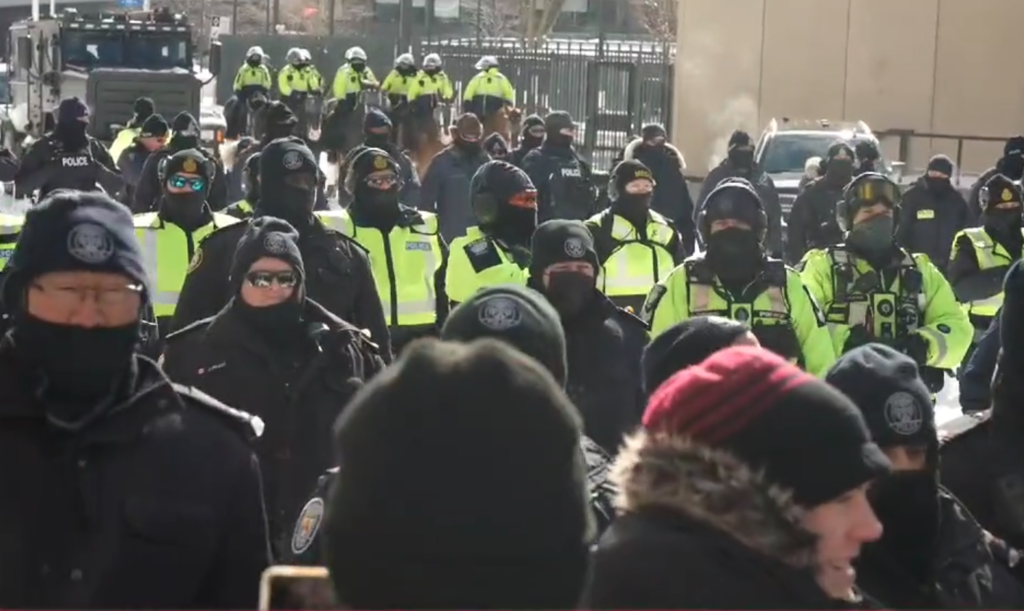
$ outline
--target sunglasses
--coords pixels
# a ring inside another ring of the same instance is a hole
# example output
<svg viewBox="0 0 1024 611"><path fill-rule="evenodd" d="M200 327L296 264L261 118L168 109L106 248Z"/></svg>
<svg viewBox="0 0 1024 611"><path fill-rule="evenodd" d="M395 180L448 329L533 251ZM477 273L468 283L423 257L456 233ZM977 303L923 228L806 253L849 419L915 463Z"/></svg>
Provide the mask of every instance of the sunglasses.
<svg viewBox="0 0 1024 611"><path fill-rule="evenodd" d="M178 175L174 175L168 180L168 184L173 188L178 189L188 188L195 192L199 192L205 190L206 180L202 178L192 177L186 177Z"/></svg>
<svg viewBox="0 0 1024 611"><path fill-rule="evenodd" d="M381 175L374 175L368 176L365 180L365 184L371 188L381 190L386 190L395 185L398 181L397 175L389 174L385 174Z"/></svg>
<svg viewBox="0 0 1024 611"><path fill-rule="evenodd" d="M273 284L286 289L294 288L298 283L298 277L296 273L292 271L268 272L270 271L253 271L245 274L245 282L256 288L265 289L270 288Z"/></svg>

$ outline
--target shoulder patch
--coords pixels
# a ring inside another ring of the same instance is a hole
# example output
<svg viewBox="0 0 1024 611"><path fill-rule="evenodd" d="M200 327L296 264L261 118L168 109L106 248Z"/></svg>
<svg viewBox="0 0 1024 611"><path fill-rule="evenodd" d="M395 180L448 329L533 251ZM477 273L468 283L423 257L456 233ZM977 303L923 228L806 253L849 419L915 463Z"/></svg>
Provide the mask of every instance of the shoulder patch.
<svg viewBox="0 0 1024 611"><path fill-rule="evenodd" d="M645 301L640 316L641 321L650 327L656 309L667 292L667 287L663 284L659 283L654 286Z"/></svg>
<svg viewBox="0 0 1024 611"><path fill-rule="evenodd" d="M501 258L499 252L487 237L469 243L463 248L475 272L479 273L487 269L501 264Z"/></svg>
<svg viewBox="0 0 1024 611"><path fill-rule="evenodd" d="M204 392L194 387L171 382L171 386L182 399L191 399L194 404L204 407L230 422L236 429L244 432L250 441L262 436L265 426L261 418L243 411L232 408Z"/></svg>
<svg viewBox="0 0 1024 611"><path fill-rule="evenodd" d="M615 308L615 313L618 318L629 323L642 327L646 331L650 331L650 324L642 319L642 318L629 310L622 308Z"/></svg>
<svg viewBox="0 0 1024 611"><path fill-rule="evenodd" d="M313 497L303 508L296 522L291 540L291 552L297 556L307 551L312 545L323 521L325 513L324 500L319 497Z"/></svg>
<svg viewBox="0 0 1024 611"><path fill-rule="evenodd" d="M979 426L989 421L991 417L991 410L984 410L984 411L966 414L953 419L938 427L938 434L940 447L944 446L958 438L962 437Z"/></svg>
<svg viewBox="0 0 1024 611"><path fill-rule="evenodd" d="M203 254L204 250L201 243L196 249L190 262L187 268L186 274L190 274L200 267L202 263L203 259Z"/></svg>

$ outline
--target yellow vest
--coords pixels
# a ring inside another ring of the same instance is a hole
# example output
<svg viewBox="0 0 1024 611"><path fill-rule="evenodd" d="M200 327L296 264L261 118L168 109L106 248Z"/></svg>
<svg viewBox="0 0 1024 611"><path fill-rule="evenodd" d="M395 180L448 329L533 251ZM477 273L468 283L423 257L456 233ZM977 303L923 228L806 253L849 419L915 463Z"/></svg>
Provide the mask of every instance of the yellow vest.
<svg viewBox="0 0 1024 611"><path fill-rule="evenodd" d="M979 271L1012 265L1013 260L1004 247L992 239L982 226L961 230L954 238L955 245L961 236L966 236L970 241L974 249ZM969 314L977 316L994 317L1003 303L1004 295L1001 293L985 299L973 301L967 304Z"/></svg>
<svg viewBox="0 0 1024 611"><path fill-rule="evenodd" d="M862 270L864 263L858 269L857 260L841 245L826 249L832 261L833 291L833 303L828 305L824 313L831 336L835 336L835 325L862 326L871 333L873 338L886 340L904 337L917 330L926 307L926 300L923 290L923 278L915 260L908 252L902 251L902 259L896 268L897 272L890 283L888 287L881 287L877 280L866 287L860 285L865 274L877 272Z"/></svg>
<svg viewBox="0 0 1024 611"><path fill-rule="evenodd" d="M212 222L189 235L176 225L162 221L156 212L134 215L136 235L141 247L146 272L154 283L154 294L150 296L156 317L173 316L178 298L191 262L193 267L199 264L202 260L193 261L193 254L202 252L198 248L200 241L217 229L239 222L236 218L215 212Z"/></svg>
<svg viewBox="0 0 1024 611"><path fill-rule="evenodd" d="M0 214L0 272L4 269L14 250L17 243L24 220L24 216L7 214Z"/></svg>
<svg viewBox="0 0 1024 611"><path fill-rule="evenodd" d="M119 132L110 146L108 151L115 164L123 151L130 147L142 131L138 128L125 128Z"/></svg>
<svg viewBox="0 0 1024 611"><path fill-rule="evenodd" d="M778 267L770 271L778 278L770 278L766 288L751 302L739 302L728 298L726 292L719 288L717 279L706 264L702 255L695 255L684 262L688 285L688 310L691 317L714 315L732 319L752 327L763 325L784 324L791 323L790 310L786 294L788 280L784 264L780 261L771 262Z"/></svg>
<svg viewBox="0 0 1024 611"><path fill-rule="evenodd" d="M376 286L382 302L383 309L391 327L407 327L429 325L437 323L436 311L437 297L434 277L444 262L437 217L434 213L420 212L421 222L410 227L395 227L386 236L378 229L356 226L348 214L340 211L331 211L318 214L324 223L353 239L367 250Z"/></svg>
<svg viewBox="0 0 1024 611"><path fill-rule="evenodd" d="M608 297L631 297L647 295L655 284L665 277L675 266L673 254L667 249L675 233L665 217L651 210L646 229L646 239L642 240L632 223L619 216L607 211L591 217L588 222L592 229L607 232L617 244L603 264L602 277L598 284Z"/></svg>
<svg viewBox="0 0 1024 611"><path fill-rule="evenodd" d="M465 301L481 288L505 284L516 284L525 286L529 277L528 270L521 267L497 240L486 234L478 227L467 228L467 234L455 239L451 242L446 278L446 291L451 301L457 303ZM494 260L490 263L480 263L483 255Z"/></svg>

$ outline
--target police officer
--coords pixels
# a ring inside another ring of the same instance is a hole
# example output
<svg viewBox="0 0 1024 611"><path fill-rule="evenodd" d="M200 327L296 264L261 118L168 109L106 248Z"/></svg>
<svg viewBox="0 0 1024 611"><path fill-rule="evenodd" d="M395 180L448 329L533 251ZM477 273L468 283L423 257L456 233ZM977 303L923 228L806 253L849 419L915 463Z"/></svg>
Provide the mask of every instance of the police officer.
<svg viewBox="0 0 1024 611"><path fill-rule="evenodd" d="M126 127L120 130L109 148L109 152L112 159L118 160L122 152L131 146L134 141L139 135L147 119L155 114L155 105L152 99L147 97L140 97L135 100L133 104L133 116Z"/></svg>
<svg viewBox="0 0 1024 611"><path fill-rule="evenodd" d="M247 51L245 62L236 73L233 85L233 91L235 98L232 115L228 120L227 138L233 139L246 130L246 118L248 109L253 107L253 102L260 99L265 101L269 98L272 85L272 79L270 69L264 64L265 56L262 47L254 46Z"/></svg>
<svg viewBox="0 0 1024 611"><path fill-rule="evenodd" d="M298 64L299 69L305 77L310 86L308 93L316 95L322 94L324 88L323 77L313 61L311 52L307 49L300 49L301 58Z"/></svg>
<svg viewBox="0 0 1024 611"><path fill-rule="evenodd" d="M220 210L228 205L227 197L228 191L223 165L218 161L213 153L201 147L200 138L201 133L199 124L189 112L183 111L174 117L171 124L171 136L166 146L151 153L144 166L136 188L131 208L135 214L156 211L163 190L159 167L168 158L177 152L192 149L201 151L214 165L215 173L206 198L212 210Z"/></svg>
<svg viewBox="0 0 1024 611"><path fill-rule="evenodd" d="M647 325L634 315L615 306L598 288L599 260L593 237L582 221L555 220L539 224L532 241L532 256L528 286L543 294L559 314L568 344L568 377L567 392L583 417L586 434L609 453L616 453L626 434L638 425L646 402L640 366L644 348L648 340Z"/></svg>
<svg viewBox="0 0 1024 611"><path fill-rule="evenodd" d="M981 226L964 229L956 234L946 276L959 302L966 306L976 334L980 336L989 326L1002 304L1002 283L1006 273L1013 262L1021 258L1024 245L1024 233L1022 229L1022 203L1024 199L1020 186L1001 174L995 174L980 192Z"/></svg>
<svg viewBox="0 0 1024 611"><path fill-rule="evenodd" d="M251 218L259 202L260 197L259 180L259 162L261 153L257 152L248 158L243 169L242 180L245 198L233 204L224 210L225 214L244 220Z"/></svg>
<svg viewBox="0 0 1024 611"><path fill-rule="evenodd" d="M337 316L371 332L373 342L379 345L386 361L390 359L390 343L383 311L365 250L355 242L341 233L324 225L314 214L318 168L312 153L297 137L273 141L263 150L260 159L259 179L261 195L255 216L269 215L285 220L298 230L307 279L308 296ZM240 223L214 231L200 244L182 288L174 318L173 329L181 329L195 321L215 315L231 298L227 281L235 248L246 227Z"/></svg>
<svg viewBox="0 0 1024 611"><path fill-rule="evenodd" d="M440 222L442 235L449 244L465 233L474 222L470 193L470 184L473 176L490 158L482 148L483 126L474 114L462 114L451 129L452 143L433 157L424 177L417 207L422 210L427 210L437 213Z"/></svg>
<svg viewBox="0 0 1024 611"><path fill-rule="evenodd" d="M639 313L647 295L655 284L669 274L686 256L680 236L673 223L665 217L650 209L655 185L653 174L642 162L628 159L619 163L613 170L608 183L608 193L611 204L609 208L589 219L587 224L593 234L599 261L603 269L599 283L599 289L618 306Z"/></svg>
<svg viewBox="0 0 1024 611"><path fill-rule="evenodd" d="M952 161L946 155L935 155L929 161L925 173L903 194L897 237L897 242L911 252L927 254L932 261L945 273L950 260L951 248L959 231L977 224L964 197L951 181L954 170Z"/></svg>
<svg viewBox="0 0 1024 611"><path fill-rule="evenodd" d="M369 108L363 118L363 129L364 139L363 144L350 150L346 155L345 165L351 162L355 155L359 154L364 146L383 150L399 164L401 181L400 202L410 206L415 206L419 201L421 186L417 172L410 158L392 142L393 125L386 113L376 108Z"/></svg>
<svg viewBox="0 0 1024 611"><path fill-rule="evenodd" d="M87 106L77 98L69 98L61 101L57 111L56 124L53 131L31 145L23 157L19 168L14 177L17 197L27 197L37 190L40 201L50 192L61 188L91 191L101 188L111 195L117 194L123 187L124 181L115 169L115 163L104 146L86 133L89 120L89 111Z"/></svg>
<svg viewBox="0 0 1024 611"><path fill-rule="evenodd" d="M135 215L136 235L141 245L147 272L156 285L151 300L158 323L161 337L167 337L181 288L201 241L215 230L235 223L239 220L229 215L212 212L206 200L215 171L213 165L201 151L185 150L173 154L161 168L163 194L157 211Z"/></svg>
<svg viewBox="0 0 1024 611"><path fill-rule="evenodd" d="M103 194L59 191L28 212L22 237L7 269L2 300L14 323L0 345L0 458L8 468L0 469L0 488L19 492L0 494L0 511L9 525L0 540L0 605L17 608L256 608L258 579L270 560L258 465L250 446L263 428L258 419L228 407L196 390L172 383L152 360L134 353L141 315L152 293L129 211Z"/></svg>
<svg viewBox="0 0 1024 611"><path fill-rule="evenodd" d="M542 145L525 156L521 167L530 177L538 191L539 217L540 222L552 219L570 219L585 220L596 212L596 197L590 165L580 157L573 145L577 129L570 115L563 111L554 111L545 117L545 139Z"/></svg>
<svg viewBox="0 0 1024 611"><path fill-rule="evenodd" d="M335 111L344 114L352 113L358 102L358 94L368 87L377 88L379 84L373 72L367 65L367 55L361 47L352 47L346 51L345 56L346 63L339 68L335 75L332 86L332 93L337 102Z"/></svg>
<svg viewBox="0 0 1024 611"><path fill-rule="evenodd" d="M449 299L454 303L461 303L483 287L501 284L514 284L525 285L528 278L531 239L537 224L537 193L527 175L516 167L501 161L490 161L479 168L472 178L470 192L473 212L479 224L469 228L464 236L455 239L451 244L445 284Z"/></svg>
<svg viewBox="0 0 1024 611"><path fill-rule="evenodd" d="M941 370L951 370L959 364L971 342L973 331L967 315L957 302L949 283L925 255L908 253L894 242L895 218L900 202L899 186L881 174L866 172L848 184L835 212L839 225L847 234L843 243L808 253L802 264L802 276L805 284L823 311L836 353L840 355L860 345L871 342L885 343L910 356L922 369L922 376L935 393L942 387L944 375Z"/></svg>
<svg viewBox="0 0 1024 611"><path fill-rule="evenodd" d="M545 136L544 122L543 118L536 114L532 114L523 119L518 145L510 154L508 161L518 167L522 167L522 163L526 155L531 151L541 146Z"/></svg>
<svg viewBox="0 0 1024 611"><path fill-rule="evenodd" d="M281 69L277 77L279 93L283 102L296 112L299 108L298 102L309 94L320 91L314 74L306 70L306 60L300 48L292 48L287 52L286 59L288 65Z"/></svg>
<svg viewBox="0 0 1024 611"><path fill-rule="evenodd" d="M401 186L400 169L394 159L381 149L366 148L348 166L345 182L346 189L353 197L347 215L337 215L341 226L333 225L329 219L335 213L324 213L323 220L352 238L367 250L389 329L395 355L413 339L424 336L436 336L448 312L448 299L444 284L449 250L440 235L436 215L399 204Z"/></svg>
<svg viewBox="0 0 1024 611"><path fill-rule="evenodd" d="M0 214L0 272L2 272L15 248L24 222L24 216L11 214Z"/></svg>
<svg viewBox="0 0 1024 611"><path fill-rule="evenodd" d="M515 91L509 79L499 71L499 62L495 56L484 56L475 64L475 69L479 71L466 85L463 92L462 112L475 114L482 119L506 107L514 107L516 99Z"/></svg>
<svg viewBox="0 0 1024 611"><path fill-rule="evenodd" d="M410 111L408 94L416 78L418 71L412 53L403 53L396 58L393 70L388 74L381 86L381 91L387 95L391 110L391 120L404 134L405 142L398 143L404 148L414 148L407 119L410 117Z"/></svg>
<svg viewBox="0 0 1024 611"><path fill-rule="evenodd" d="M880 152L876 143L871 140L861 139L856 142L855 149L855 154L857 161L857 166L855 170L855 175L871 172L885 173L885 169L882 165Z"/></svg>
<svg viewBox="0 0 1024 611"><path fill-rule="evenodd" d="M973 216L977 217L981 215L980 200L980 191L991 177L997 174L1001 174L1014 181L1021 181L1024 177L1024 136L1016 135L1007 139L1004 143L1003 154L996 162L994 166L981 175L973 184L968 200Z"/></svg>
<svg viewBox="0 0 1024 611"><path fill-rule="evenodd" d="M454 98L454 91L448 75L443 71L441 58L437 53L430 53L423 59L423 66L414 79L408 91L408 98L414 120L423 125L435 125L433 121L433 114L436 107L442 103L450 103Z"/></svg>
<svg viewBox="0 0 1024 611"><path fill-rule="evenodd" d="M169 131L169 126L161 115L155 114L146 119L131 145L123 150L117 160L117 164L125 183L123 201L128 205L133 201L135 191L140 180L147 160L151 154L163 147Z"/></svg>
<svg viewBox="0 0 1024 611"><path fill-rule="evenodd" d="M786 358L799 361L806 370L816 375L822 375L835 359L835 353L828 340L828 332L821 326L820 313L798 273L765 254L767 219L759 196L748 181L733 177L722 182L706 198L697 225L707 252L691 256L673 270L652 289L643 308L642 317L650 325L653 338L680 322L694 317L712 315L733 319L747 324L763 346Z"/></svg>
<svg viewBox="0 0 1024 611"><path fill-rule="evenodd" d="M856 160L854 150L844 141L837 141L830 146L821 164L823 175L810 181L794 202L787 222L786 251L786 261L792 265L798 264L808 250L824 248L842 242L842 233L836 221L836 203L842 198L843 190L853 177Z"/></svg>
<svg viewBox="0 0 1024 611"><path fill-rule="evenodd" d="M839 358L824 380L854 401L861 412L874 440L894 465L892 473L880 477L870 484L868 499L883 528L881 538L864 546L856 563L858 586L890 609L1020 608L1024 603L1024 586L1016 579L1004 545L986 532L958 499L939 485L939 445L932 396L918 373L917 365L908 357L882 344L869 344L853 350Z"/></svg>
<svg viewBox="0 0 1024 611"><path fill-rule="evenodd" d="M329 441L331 426L355 392L384 366L375 346L355 327L337 317L306 296L304 266L295 229L280 219L264 216L249 223L235 251L229 280L232 296L227 307L213 317L198 321L168 337L162 368L172 380L196 388L227 403L246 406L248 411L272 424L259 450L272 539L276 544L283 527L290 531L290 522L324 468L334 463Z"/></svg>

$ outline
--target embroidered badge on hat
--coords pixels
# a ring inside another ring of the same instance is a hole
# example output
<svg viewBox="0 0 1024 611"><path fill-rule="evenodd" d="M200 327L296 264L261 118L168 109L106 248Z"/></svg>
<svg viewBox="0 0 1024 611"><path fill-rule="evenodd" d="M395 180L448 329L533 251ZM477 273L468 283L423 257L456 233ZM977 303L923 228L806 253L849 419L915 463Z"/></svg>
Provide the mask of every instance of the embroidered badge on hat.
<svg viewBox="0 0 1024 611"><path fill-rule="evenodd" d="M923 417L921 409L911 394L902 391L892 394L886 401L885 412L886 423L892 431L900 435L908 436L916 434L923 426Z"/></svg>
<svg viewBox="0 0 1024 611"><path fill-rule="evenodd" d="M277 255L287 252L288 248L287 241L280 233L271 233L264 238L264 247L268 253Z"/></svg>
<svg viewBox="0 0 1024 611"><path fill-rule="evenodd" d="M479 304L478 319L481 324L494 331L504 331L518 326L521 322L522 315L519 306L514 300L500 296L494 296L486 299Z"/></svg>
<svg viewBox="0 0 1024 611"><path fill-rule="evenodd" d="M1013 194L1011 190L1007 188L1004 188L1001 195L1003 202L1009 202L1013 201Z"/></svg>
<svg viewBox="0 0 1024 611"><path fill-rule="evenodd" d="M567 255L572 258L577 259L584 257L586 251L582 241L578 238L568 238L564 244L564 250Z"/></svg>
<svg viewBox="0 0 1024 611"><path fill-rule="evenodd" d="M194 159L190 158L186 158L183 163L182 167L184 172L189 173L195 173L198 169L198 165Z"/></svg>
<svg viewBox="0 0 1024 611"><path fill-rule="evenodd" d="M373 167L377 170L382 170L387 169L389 164L386 159L382 156L379 155L374 157L373 163Z"/></svg>
<svg viewBox="0 0 1024 611"><path fill-rule="evenodd" d="M321 498L317 497L310 500L304 507L295 526L291 542L291 550L293 554L300 555L310 548L323 520L324 514L324 503Z"/></svg>
<svg viewBox="0 0 1024 611"><path fill-rule="evenodd" d="M69 254L81 261L88 264L100 264L109 260L114 255L114 244L109 232L102 226L91 223L84 223L76 226L68 233L67 246Z"/></svg>
<svg viewBox="0 0 1024 611"><path fill-rule="evenodd" d="M301 154L297 151L292 150L285 153L282 160L283 167L287 170L293 171L299 169L303 163Z"/></svg>

